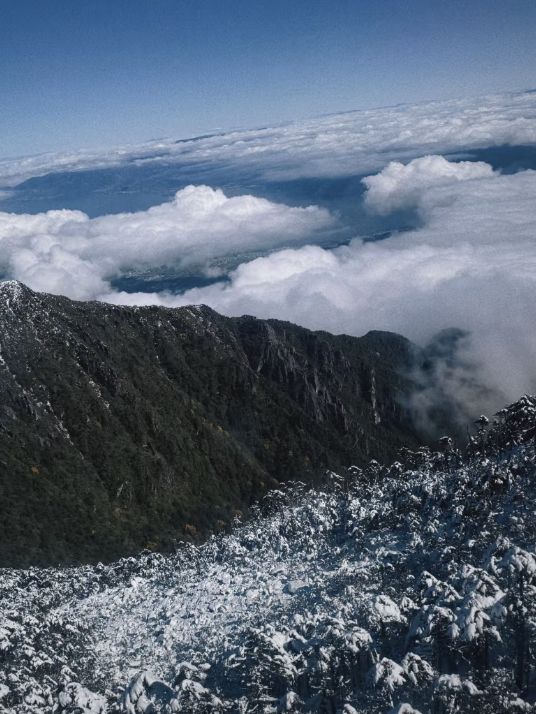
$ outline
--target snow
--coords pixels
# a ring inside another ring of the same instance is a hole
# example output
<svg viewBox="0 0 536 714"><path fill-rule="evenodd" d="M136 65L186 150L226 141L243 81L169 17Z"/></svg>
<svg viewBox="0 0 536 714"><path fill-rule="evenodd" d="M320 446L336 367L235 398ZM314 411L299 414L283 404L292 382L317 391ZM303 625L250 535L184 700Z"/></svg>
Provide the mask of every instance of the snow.
<svg viewBox="0 0 536 714"><path fill-rule="evenodd" d="M351 469L344 480L334 474L324 491L309 490L297 483L261 505L251 521L198 547L186 544L170 556L147 553L111 564L62 569L3 570L0 576L0 711L15 714L72 714L202 712L322 712L329 705L342 714L367 714L483 711L498 714L532 710L526 698L529 670L516 675L519 651L534 652L536 633L536 476L536 448L533 440L523 441L534 412L525 405L510 405L499 426L489 427L489 453L476 454L445 471L444 454L405 455L413 465L419 458L419 469L400 458L395 471L375 463L363 470ZM495 464L508 477L500 491L482 488L496 474Z"/></svg>

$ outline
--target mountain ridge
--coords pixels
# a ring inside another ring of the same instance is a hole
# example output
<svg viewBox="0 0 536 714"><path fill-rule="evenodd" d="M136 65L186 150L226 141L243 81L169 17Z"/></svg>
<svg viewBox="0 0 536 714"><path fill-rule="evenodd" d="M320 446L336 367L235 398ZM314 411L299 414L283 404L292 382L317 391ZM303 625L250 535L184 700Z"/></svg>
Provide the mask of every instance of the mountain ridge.
<svg viewBox="0 0 536 714"><path fill-rule="evenodd" d="M317 483L327 468L392 458L401 446L415 446L421 441L405 405L415 386L409 373L420 349L394 333L371 332L361 338L310 331L286 322L249 317L225 318L204 305L178 308L116 306L98 302L79 303L60 296L37 293L11 280L0 286L0 565L95 562L150 549L171 549L176 539L199 539L226 526L268 490L291 478Z"/></svg>

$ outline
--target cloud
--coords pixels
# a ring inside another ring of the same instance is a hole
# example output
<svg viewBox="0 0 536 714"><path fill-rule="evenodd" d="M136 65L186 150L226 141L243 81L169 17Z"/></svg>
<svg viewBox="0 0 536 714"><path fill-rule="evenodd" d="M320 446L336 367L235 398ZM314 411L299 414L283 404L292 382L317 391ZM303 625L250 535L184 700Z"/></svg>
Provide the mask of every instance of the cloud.
<svg viewBox="0 0 536 714"><path fill-rule="evenodd" d="M493 174L492 167L485 163L465 161L454 163L447 160L442 156L434 155L428 155L414 160L405 165L396 161L391 162L378 174L366 177L362 180L366 187L365 204L370 210L382 214L390 213L397 210L417 207L423 194L436 186L447 186L452 183L488 177Z"/></svg>
<svg viewBox="0 0 536 714"><path fill-rule="evenodd" d="M530 144L536 143L536 94L532 92L515 92L459 100L439 101L342 113L260 129L233 131L221 134L179 141L171 139L103 151L84 151L0 160L0 187L14 186L29 178L53 172L64 172L133 165L177 164L210 172L222 167L238 172L243 172L269 180L282 180L306 177L326 177L362 174L379 170L391 160L405 161L429 153L443 153L489 146Z"/></svg>
<svg viewBox="0 0 536 714"><path fill-rule="evenodd" d="M480 167L481 178L445 183L431 181L430 188L423 188L418 177L419 192L411 196L417 203L423 226L376 243L357 240L331 251L312 245L280 251L242 264L230 274L230 281L188 291L182 295L112 294L105 298L114 302L138 304L157 303L171 306L203 302L228 315L252 314L289 320L311 328L360 335L373 328L399 332L423 344L440 330L453 326L469 331L471 339L464 349L464 364L478 365L480 380L494 389L501 399L514 399L527 390L536 390L536 314L534 310L536 296L536 172L528 171L502 176ZM414 174L408 171L408 188ZM451 373L451 385L457 384Z"/></svg>
<svg viewBox="0 0 536 714"><path fill-rule="evenodd" d="M111 290L107 281L125 270L177 265L209 265L212 260L251 251L268 251L281 246L315 241L326 233L337 232L337 222L326 210L318 207L295 208L247 195L229 198L221 191L204 186L188 186L176 194L173 200L143 212L112 215L91 219L80 211L60 210L34 215L24 215L0 213L0 268L9 275L26 283L34 289L65 294L76 299L91 299Z"/></svg>

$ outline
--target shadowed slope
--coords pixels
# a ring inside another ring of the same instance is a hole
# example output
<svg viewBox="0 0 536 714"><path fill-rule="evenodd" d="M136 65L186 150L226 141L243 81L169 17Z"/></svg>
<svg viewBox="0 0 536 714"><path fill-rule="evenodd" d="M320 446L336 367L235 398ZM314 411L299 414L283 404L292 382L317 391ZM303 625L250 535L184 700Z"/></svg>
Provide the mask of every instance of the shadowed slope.
<svg viewBox="0 0 536 714"><path fill-rule="evenodd" d="M90 561L113 558L145 548L168 548L177 536L197 538L223 527L269 488L290 477L314 482L326 468L392 456L400 446L417 443L401 404L413 386L401 374L409 369L416 349L404 338L389 333L371 333L361 338L314 333L287 323L250 318L224 318L203 305L178 309L117 307L100 303L77 303L61 297L35 293L17 282L0 284L0 565Z"/></svg>

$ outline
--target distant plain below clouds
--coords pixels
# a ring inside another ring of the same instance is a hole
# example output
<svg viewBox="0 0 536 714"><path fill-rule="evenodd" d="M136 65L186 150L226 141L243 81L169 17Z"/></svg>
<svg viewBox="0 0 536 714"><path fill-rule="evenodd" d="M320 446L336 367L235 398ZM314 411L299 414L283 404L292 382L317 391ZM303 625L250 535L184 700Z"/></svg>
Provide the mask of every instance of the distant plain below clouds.
<svg viewBox="0 0 536 714"><path fill-rule="evenodd" d="M393 330L424 344L441 329L455 327L471 331L471 339L463 344L465 364L477 365L479 379L493 388L498 403L536 388L536 371L533 358L536 351L536 172L531 168L536 158L536 92L520 92L467 100L436 102L343 114L261 130L238 131L179 142L162 142L105 154L78 154L0 162L0 181L12 195L0 201L0 206L23 200L53 177L29 178L57 170L59 193L46 198L55 205L78 177L91 184L97 204L106 197L99 191L106 167L116 166L120 179L138 177L153 203L131 210L91 216L79 210L0 212L0 272L40 290L124 304L159 304L169 306L204 303L227 315L249 314L286 319L311 328L360 335L371 329ZM169 275L169 290L151 289L152 280L128 279L137 275ZM182 292L178 275L190 270L198 276L197 286ZM470 380L466 374L450 375L448 388L464 390ZM190 175L209 178L209 185L186 185ZM166 175L165 190L153 188ZM128 184L118 184L128 196ZM501 161L511 163L503 173Z"/></svg>

